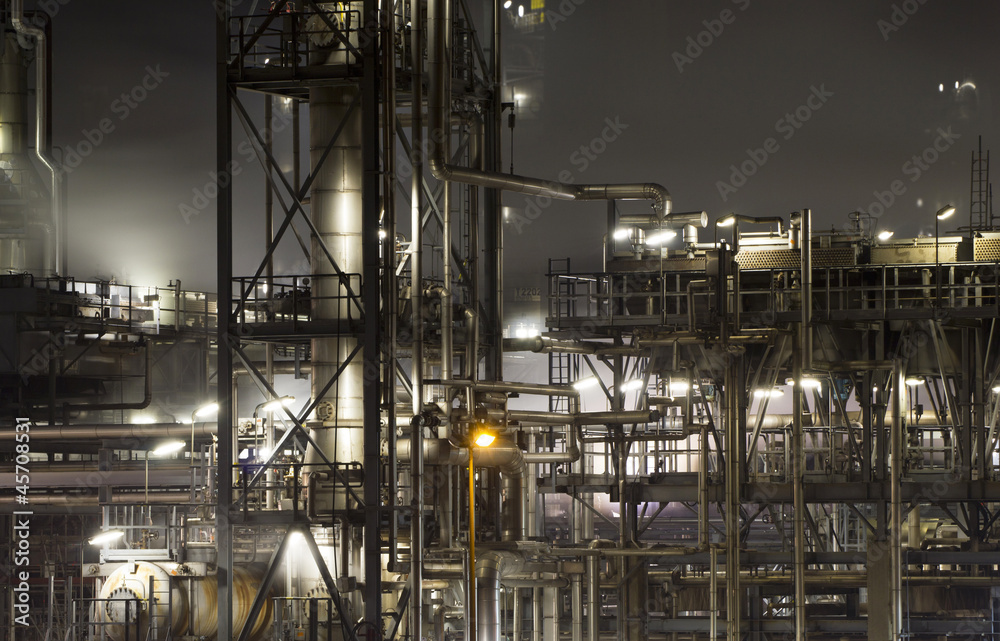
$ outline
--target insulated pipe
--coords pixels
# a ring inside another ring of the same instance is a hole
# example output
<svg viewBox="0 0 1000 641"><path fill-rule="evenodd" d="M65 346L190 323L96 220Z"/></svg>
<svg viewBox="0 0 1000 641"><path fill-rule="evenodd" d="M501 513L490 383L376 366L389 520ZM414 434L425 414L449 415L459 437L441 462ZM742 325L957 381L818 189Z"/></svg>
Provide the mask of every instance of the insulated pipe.
<svg viewBox="0 0 1000 641"><path fill-rule="evenodd" d="M801 345L793 348L793 377L796 383L793 395L792 463L793 505L794 514L793 537L794 628L796 641L805 641L806 637L805 568L805 526L804 471L803 431L802 426L802 398L803 390L801 385L804 356ZM805 324L799 326L802 333L807 331Z"/></svg>
<svg viewBox="0 0 1000 641"><path fill-rule="evenodd" d="M162 492L150 493L147 501L142 492L126 492L112 491L112 504L138 504L145 503L182 505L191 504L191 495L189 491ZM78 507L93 507L101 505L100 497L96 494L31 494L30 499L31 505L64 506L70 509ZM11 507L23 509L23 505L17 501L18 495L0 496L0 509Z"/></svg>
<svg viewBox="0 0 1000 641"><path fill-rule="evenodd" d="M813 280L811 254L811 209L803 209L801 216L801 289L802 333L800 337L802 354L802 367L804 371L812 370L813 348L812 317L812 286Z"/></svg>
<svg viewBox="0 0 1000 641"><path fill-rule="evenodd" d="M32 441L50 441L91 442L104 440L168 438L180 438L191 437L192 425L173 423L156 423L154 424L137 424L103 425L99 424L32 427L30 434ZM195 435L201 437L209 437L217 432L217 423L194 424ZM13 430L0 430L0 442L14 443L17 433Z"/></svg>
<svg viewBox="0 0 1000 641"><path fill-rule="evenodd" d="M465 370L463 374L464 378L471 382L475 382L478 377L479 326L476 312L472 308L466 307L464 311L467 329L466 327L467 340ZM473 406L472 399L468 399L470 407Z"/></svg>
<svg viewBox="0 0 1000 641"><path fill-rule="evenodd" d="M891 526L890 538L891 544L891 618L892 629L891 640L901 639L903 598L902 577L902 524L901 481L903 469L904 429L904 414L906 406L904 395L906 390L902 362L898 359L893 362L892 376L891 417L890 431L891 437L891 485L890 492L891 510L890 514Z"/></svg>
<svg viewBox="0 0 1000 641"><path fill-rule="evenodd" d="M672 213L669 218L669 222L673 225L680 226L685 226L690 225L703 228L707 227L708 223L708 216L706 212L702 211L696 212L682 212ZM655 228L662 222L655 216L640 214L624 214L619 216L618 223L622 226L635 226L647 228Z"/></svg>
<svg viewBox="0 0 1000 641"><path fill-rule="evenodd" d="M19 34L37 39L36 64L36 86L35 153L40 162L47 168L51 175L51 191L52 227L55 231L55 248L54 252L55 274L63 274L66 269L64 258L65 248L65 233L62 216L62 170L57 162L50 154L50 142L48 138L48 130L50 119L50 99L48 91L48 61L50 54L50 44L43 29L26 24L24 17L23 0L11 0L11 21L14 28Z"/></svg>
<svg viewBox="0 0 1000 641"><path fill-rule="evenodd" d="M587 185L573 185L510 174L467 168L449 164L448 138L445 134L445 125L450 119L450 103L446 92L449 75L448 57L451 28L450 0L428 0L430 42L427 58L430 79L428 101L429 125L429 150L428 165L436 179L447 182L458 182L537 196L569 200L651 200L658 218L670 217L671 197L666 188L657 184ZM495 0L494 17L499 17L501 12L495 11L501 0ZM499 52L495 52L494 64L498 64ZM499 24L494 26L499 31Z"/></svg>
<svg viewBox="0 0 1000 641"><path fill-rule="evenodd" d="M598 345L591 343L586 343L582 341L574 341L560 340L539 336L523 338L503 338L503 352L521 352L528 351L536 353L545 353L556 352L574 354L583 354L592 355L598 353Z"/></svg>
<svg viewBox="0 0 1000 641"><path fill-rule="evenodd" d="M516 573L524 563L520 555L507 552L491 551L478 556L476 566L476 589L477 601L476 612L478 624L475 636L477 641L500 641L501 618L500 613L500 590L502 577L506 574Z"/></svg>

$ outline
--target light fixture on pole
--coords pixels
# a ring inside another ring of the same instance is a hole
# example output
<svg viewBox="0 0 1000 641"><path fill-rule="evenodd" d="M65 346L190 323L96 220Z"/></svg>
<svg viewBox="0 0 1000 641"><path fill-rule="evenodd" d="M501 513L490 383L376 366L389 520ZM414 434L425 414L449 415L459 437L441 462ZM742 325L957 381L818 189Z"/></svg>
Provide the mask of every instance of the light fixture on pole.
<svg viewBox="0 0 1000 641"><path fill-rule="evenodd" d="M940 280L939 240L939 222L948 218L955 213L956 208L950 204L943 207L936 212L935 219L935 278L936 294L935 303L939 305L941 293Z"/></svg>
<svg viewBox="0 0 1000 641"><path fill-rule="evenodd" d="M190 443L191 449L191 455L193 459L195 449L195 430L194 426L195 422L195 418L205 418L218 412L219 406L217 402L210 402L192 411L191 418L191 439Z"/></svg>
<svg viewBox="0 0 1000 641"><path fill-rule="evenodd" d="M90 538L88 541L89 545L99 546L116 541L124 536L124 531L115 529L113 530L108 530L100 533Z"/></svg>
<svg viewBox="0 0 1000 641"><path fill-rule="evenodd" d="M186 444L182 441L178 440L173 440L162 444L152 450L147 450L145 458L145 501L148 507L149 465L149 459L151 455L157 457L164 456L178 452L184 448Z"/></svg>
<svg viewBox="0 0 1000 641"><path fill-rule="evenodd" d="M476 602L475 584L476 580L475 565L475 492L474 457L475 447L486 448L494 444L497 435L487 429L481 429L470 434L470 440L468 450L469 472L469 577L469 595L470 633L473 639L478 637L478 628L476 614Z"/></svg>
<svg viewBox="0 0 1000 641"><path fill-rule="evenodd" d="M254 410L253 418L257 419L259 410L266 412L272 412L278 410L282 407L289 407L295 400L295 396L286 395L257 405Z"/></svg>

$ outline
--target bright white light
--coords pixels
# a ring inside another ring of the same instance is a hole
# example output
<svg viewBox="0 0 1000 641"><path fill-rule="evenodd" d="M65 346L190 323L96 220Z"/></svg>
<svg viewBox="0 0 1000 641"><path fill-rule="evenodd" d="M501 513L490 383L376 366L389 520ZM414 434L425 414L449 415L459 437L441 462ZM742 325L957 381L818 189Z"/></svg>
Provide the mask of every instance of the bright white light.
<svg viewBox="0 0 1000 641"><path fill-rule="evenodd" d="M387 233L384 229L380 229L378 233L379 238L383 240L387 237Z"/></svg>
<svg viewBox="0 0 1000 641"><path fill-rule="evenodd" d="M955 88L956 90L960 88L960 83L961 82L957 81L955 83Z"/></svg>
<svg viewBox="0 0 1000 641"><path fill-rule="evenodd" d="M804 389L818 389L822 387L822 381L817 379L807 378L802 378L801 384Z"/></svg>
<svg viewBox="0 0 1000 641"><path fill-rule="evenodd" d="M968 88L973 90L974 92L977 88L974 82L968 81L967 81L962 83L959 89L963 89Z"/></svg>
<svg viewBox="0 0 1000 641"><path fill-rule="evenodd" d="M258 458L263 461L269 459L272 453L271 448L265 447L261 447L258 452Z"/></svg>
<svg viewBox="0 0 1000 641"><path fill-rule="evenodd" d="M291 534L288 542L290 546L296 547L300 545L305 542L305 536L300 531L296 531Z"/></svg>
<svg viewBox="0 0 1000 641"><path fill-rule="evenodd" d="M504 4L504 8L507 9L509 9L510 8L512 4L512 0L506 0Z"/></svg>
<svg viewBox="0 0 1000 641"><path fill-rule="evenodd" d="M923 377L911 376L905 379L904 381L907 386L915 387L924 384Z"/></svg>
<svg viewBox="0 0 1000 641"><path fill-rule="evenodd" d="M283 406L288 407L295 401L295 396L284 396L267 403L262 406L262 411L271 412L278 410Z"/></svg>
<svg viewBox="0 0 1000 641"><path fill-rule="evenodd" d="M176 440L178 441L171 441L163 444L151 451L151 456L162 456L178 452L185 447L185 443L182 441Z"/></svg>
<svg viewBox="0 0 1000 641"><path fill-rule="evenodd" d="M944 86L942 82L940 85L939 83L939 92L943 92L944 90Z"/></svg>
<svg viewBox="0 0 1000 641"><path fill-rule="evenodd" d="M266 296L268 292L268 286L266 282L261 284L262 292Z"/></svg>
<svg viewBox="0 0 1000 641"><path fill-rule="evenodd" d="M239 452L238 457L239 460L246 460L249 456L249 448L245 448Z"/></svg>
<svg viewBox="0 0 1000 641"><path fill-rule="evenodd" d="M156 422L154 417L147 415L141 415L137 417L132 421L136 424L152 424Z"/></svg>
<svg viewBox="0 0 1000 641"><path fill-rule="evenodd" d="M520 103L524 102L527 98L527 95L523 93L515 93L514 95L514 99L516 103Z"/></svg>
<svg viewBox="0 0 1000 641"><path fill-rule="evenodd" d="M953 215L956 211L955 207L951 205L947 205L937 212L937 218L940 220L944 220L948 218Z"/></svg>
<svg viewBox="0 0 1000 641"><path fill-rule="evenodd" d="M774 389L758 389L754 391L754 396L758 398L774 398L783 396L784 392L781 390L776 388Z"/></svg>
<svg viewBox="0 0 1000 641"><path fill-rule="evenodd" d="M732 226L735 222L736 218L732 214L717 221L717 226L721 227L725 227Z"/></svg>
<svg viewBox="0 0 1000 641"><path fill-rule="evenodd" d="M527 328L523 327L524 326L519 326L515 331L515 338L524 338L528 337L528 333Z"/></svg>
<svg viewBox="0 0 1000 641"><path fill-rule="evenodd" d="M573 383L573 386L576 390L580 391L594 387L598 385L599 381L597 377L593 376L581 379Z"/></svg>
<svg viewBox="0 0 1000 641"><path fill-rule="evenodd" d="M523 17L524 15L524 7L523 5L519 5L518 10L518 17Z"/></svg>
<svg viewBox="0 0 1000 641"><path fill-rule="evenodd" d="M634 379L621 384L621 392L627 392L641 389L644 385L643 380L639 379Z"/></svg>
<svg viewBox="0 0 1000 641"><path fill-rule="evenodd" d="M619 228L613 232L613 238L616 240L623 240L629 238L631 234L631 230L628 228Z"/></svg>
<svg viewBox="0 0 1000 641"><path fill-rule="evenodd" d="M677 232L670 230L658 232L646 237L646 244L650 246L656 246L661 245L677 236Z"/></svg>
<svg viewBox="0 0 1000 641"><path fill-rule="evenodd" d="M992 387L992 391L995 393L1000 394L1000 385L999 385Z"/></svg>
<svg viewBox="0 0 1000 641"><path fill-rule="evenodd" d="M487 432L480 432L475 438L475 444L479 447L488 447L493 444L497 437L491 433Z"/></svg>
<svg viewBox="0 0 1000 641"><path fill-rule="evenodd" d="M883 242L889 240L894 234L894 232L890 230L884 230L879 232L877 236L878 240L883 241Z"/></svg>
<svg viewBox="0 0 1000 641"><path fill-rule="evenodd" d="M200 408L195 412L195 416L200 417L205 417L213 414L217 412L219 408L219 404L214 402L206 405Z"/></svg>
<svg viewBox="0 0 1000 641"><path fill-rule="evenodd" d="M118 540L124 536L124 531L120 530L109 530L96 535L87 541L92 545L98 546Z"/></svg>
<svg viewBox="0 0 1000 641"><path fill-rule="evenodd" d="M687 381L672 381L669 386L669 390L672 395L677 395L686 394L690 386Z"/></svg>

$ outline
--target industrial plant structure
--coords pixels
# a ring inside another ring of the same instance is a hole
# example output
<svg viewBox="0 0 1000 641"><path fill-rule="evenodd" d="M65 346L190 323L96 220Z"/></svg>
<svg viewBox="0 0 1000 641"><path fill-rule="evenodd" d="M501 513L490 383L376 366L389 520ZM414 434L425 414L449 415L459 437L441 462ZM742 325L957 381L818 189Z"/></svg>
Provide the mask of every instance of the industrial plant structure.
<svg viewBox="0 0 1000 641"><path fill-rule="evenodd" d="M504 98L501 40L511 21L539 21L536 11L510 17L502 0L219 1L217 5L218 293L75 279L66 267L63 172L50 150L50 22L13 0L6 12L0 68L0 382L2 397L3 613L4 641L384 640L489 641L867 639L999 639L1000 393L1000 235L990 209L939 209L933 238L880 238L870 216L856 212L851 229L817 232L809 208L764 219L673 211L670 192L651 175L626 184L582 184L504 173L500 143L511 106ZM608 208L602 272L574 273L568 261L550 261L543 331L505 335L503 190L549 200L602 201ZM233 207L235 155L258 160L267 181L259 252L232 241L251 215ZM545 383L508 380L504 353L536 354L549 372ZM300 255L299 270L279 270L274 254L290 243ZM306 378L309 397L293 399L287 389ZM272 126L280 109L292 126ZM310 148L300 150L300 119ZM235 271L252 254L254 270Z"/></svg>

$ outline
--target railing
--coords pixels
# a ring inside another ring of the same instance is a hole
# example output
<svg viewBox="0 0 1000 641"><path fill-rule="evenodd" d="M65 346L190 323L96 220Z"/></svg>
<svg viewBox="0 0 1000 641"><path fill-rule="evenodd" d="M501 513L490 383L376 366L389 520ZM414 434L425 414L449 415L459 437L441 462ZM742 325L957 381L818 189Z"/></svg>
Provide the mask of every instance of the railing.
<svg viewBox="0 0 1000 641"><path fill-rule="evenodd" d="M110 333L158 334L169 331L210 332L216 328L216 297L211 294L168 288L117 284L98 280L78 280L74 278L35 278L24 275L14 275L0 279L0 288L33 288L39 292L38 316L56 320L68 319L79 326L77 330L89 332Z"/></svg>
<svg viewBox="0 0 1000 641"><path fill-rule="evenodd" d="M361 320L360 307L356 298L361 292L361 274L320 275L296 275L272 277L270 290L263 279L258 279L255 286L253 277L241 277L233 279L232 304L238 313L237 321L240 325L264 323L281 323L288 322L296 325L300 322L315 320L340 320L349 322Z"/></svg>
<svg viewBox="0 0 1000 641"><path fill-rule="evenodd" d="M814 268L813 273L813 310L818 316L862 312L867 316L882 316L898 310L937 309L944 316L959 310L979 310L984 314L1000 315L1000 263L965 262L942 265L940 288L935 282L935 264ZM697 326L707 326L717 311L717 284L705 285L705 272L672 272L652 270L648 272L549 274L548 323L553 329L590 322L602 326L650 325L689 325L693 320ZM734 293L732 279L725 285L730 314L739 309L741 328L773 326L777 314L801 310L800 269L759 269L739 271L739 305L733 305Z"/></svg>

